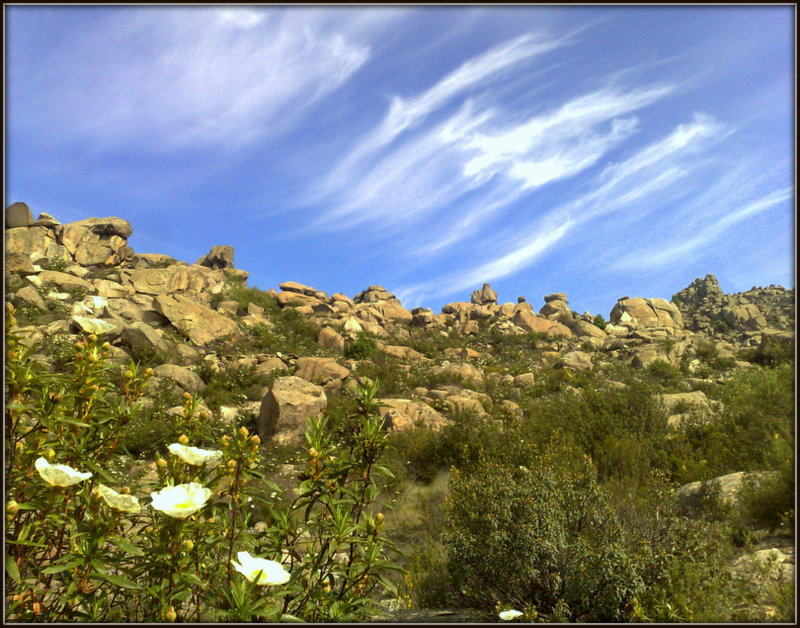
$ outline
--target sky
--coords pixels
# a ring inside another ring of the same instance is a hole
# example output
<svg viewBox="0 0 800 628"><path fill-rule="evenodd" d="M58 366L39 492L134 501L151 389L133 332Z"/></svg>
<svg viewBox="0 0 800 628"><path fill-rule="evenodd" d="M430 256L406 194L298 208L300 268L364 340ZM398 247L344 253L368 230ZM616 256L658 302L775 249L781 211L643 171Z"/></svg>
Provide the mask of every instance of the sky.
<svg viewBox="0 0 800 628"><path fill-rule="evenodd" d="M397 295L407 309L469 300L471 292L489 281L503 304L523 296L538 310L546 293L566 292L572 310L606 315L620 296L669 298L697 278L713 273L728 294L771 284L795 287L794 6L513 6L189 7L121 6L5 6L5 205L20 201L63 222L114 215L132 223L129 245L138 253L161 253L192 263L216 245L233 245L236 267L250 272L248 284L266 290L289 280L351 297L377 283Z"/></svg>

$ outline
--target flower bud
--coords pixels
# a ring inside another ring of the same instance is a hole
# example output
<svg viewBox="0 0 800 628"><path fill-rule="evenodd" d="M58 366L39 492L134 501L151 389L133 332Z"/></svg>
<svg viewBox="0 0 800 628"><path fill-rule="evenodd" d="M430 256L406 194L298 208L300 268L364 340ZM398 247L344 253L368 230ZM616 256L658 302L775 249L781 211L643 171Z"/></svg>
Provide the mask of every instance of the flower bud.
<svg viewBox="0 0 800 628"><path fill-rule="evenodd" d="M166 611L165 615L165 619L170 622L175 622L177 618L177 614L173 606L170 606L168 610Z"/></svg>
<svg viewBox="0 0 800 628"><path fill-rule="evenodd" d="M312 447L313 448L310 448L308 453L309 453L310 458L315 459L317 458L319 454L318 453L316 449Z"/></svg>
<svg viewBox="0 0 800 628"><path fill-rule="evenodd" d="M13 517L17 513L19 509L18 503L14 500L10 500L6 505L6 512Z"/></svg>
<svg viewBox="0 0 800 628"><path fill-rule="evenodd" d="M45 451L45 456L48 460L52 460L55 458L56 452L51 448L50 448Z"/></svg>
<svg viewBox="0 0 800 628"><path fill-rule="evenodd" d="M227 435L223 435L220 440L220 442L223 448L225 448L229 447L230 443L230 439Z"/></svg>
<svg viewBox="0 0 800 628"><path fill-rule="evenodd" d="M188 392L184 392L182 395L182 397L184 401L190 401L192 398L191 394Z"/></svg>
<svg viewBox="0 0 800 628"><path fill-rule="evenodd" d="M102 344L101 348L104 350L109 350L111 346L110 342L106 341Z"/></svg>
<svg viewBox="0 0 800 628"><path fill-rule="evenodd" d="M239 428L238 433L242 438L247 438L249 437L249 433L248 429L244 426L243 426Z"/></svg>
<svg viewBox="0 0 800 628"><path fill-rule="evenodd" d="M163 458L159 457L156 461L156 465L159 469L163 469L162 470L167 468L167 461Z"/></svg>
<svg viewBox="0 0 800 628"><path fill-rule="evenodd" d="M24 445L21 441L17 441L15 445L15 449L19 452L21 453L24 449Z"/></svg>
<svg viewBox="0 0 800 628"><path fill-rule="evenodd" d="M186 551L190 551L194 548L194 544L192 540L191 539L187 539L183 542L183 546Z"/></svg>
<svg viewBox="0 0 800 628"><path fill-rule="evenodd" d="M145 371L145 376L150 377L154 375L154 370L151 368L147 368Z"/></svg>
<svg viewBox="0 0 800 628"><path fill-rule="evenodd" d="M128 486L124 486L120 489L119 493L125 495L130 494L130 489Z"/></svg>
<svg viewBox="0 0 800 628"><path fill-rule="evenodd" d="M204 411L203 410L200 414L200 416L201 420L206 421L210 418L208 413Z"/></svg>
<svg viewBox="0 0 800 628"><path fill-rule="evenodd" d="M258 446L261 442L260 436L256 435L252 435L249 440L254 446Z"/></svg>
<svg viewBox="0 0 800 628"><path fill-rule="evenodd" d="M232 459L227 461L226 465L229 471L233 472L236 469L237 463L235 460Z"/></svg>
<svg viewBox="0 0 800 628"><path fill-rule="evenodd" d="M125 378L129 379L133 378L133 372L130 370L126 370L124 374Z"/></svg>
<svg viewBox="0 0 800 628"><path fill-rule="evenodd" d="M92 343L96 342L97 338L97 336L93 333L92 333L88 335L87 340Z"/></svg>
<svg viewBox="0 0 800 628"><path fill-rule="evenodd" d="M184 434L181 434L178 439L178 443L184 445L188 445L189 441L188 437Z"/></svg>

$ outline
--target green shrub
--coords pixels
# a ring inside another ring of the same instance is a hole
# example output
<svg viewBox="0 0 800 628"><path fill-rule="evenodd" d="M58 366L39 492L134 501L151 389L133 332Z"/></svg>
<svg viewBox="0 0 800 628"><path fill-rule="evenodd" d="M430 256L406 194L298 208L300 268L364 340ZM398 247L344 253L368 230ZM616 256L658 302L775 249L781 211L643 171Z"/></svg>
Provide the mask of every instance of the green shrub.
<svg viewBox="0 0 800 628"><path fill-rule="evenodd" d="M345 344L344 353L345 358L359 360L373 358L377 352L377 346L375 338L361 332L355 340L347 340Z"/></svg>
<svg viewBox="0 0 800 628"><path fill-rule="evenodd" d="M755 527L767 527L773 530L783 526L793 529L795 486L794 463L794 449L791 441L776 433L770 446L766 461L768 469L774 473L761 476L746 476L740 495L742 513L746 516L748 524Z"/></svg>
<svg viewBox="0 0 800 628"><path fill-rule="evenodd" d="M62 272L72 263L60 256L55 256L50 258L48 266L49 270L55 271Z"/></svg>
<svg viewBox="0 0 800 628"><path fill-rule="evenodd" d="M651 376L656 380L666 386L676 386L683 378L681 371L670 363L664 360L656 359L646 369L647 374Z"/></svg>
<svg viewBox="0 0 800 628"><path fill-rule="evenodd" d="M571 436L582 451L593 458L598 463L598 471L603 482L624 470L613 465L613 461L621 459L610 455L607 448L615 441L620 441L623 449L625 442L635 442L641 444L625 456L636 454L645 472L652 467L658 467L664 463L664 444L667 433L666 414L663 406L652 385L645 382L631 382L626 387L618 389L605 386L593 376L583 374L589 384L579 391L544 397L528 402L524 397L521 402L528 420L520 429L529 433L528 441L535 442L535 438L559 428ZM630 464L625 462L624 467L630 468Z"/></svg>
<svg viewBox="0 0 800 628"><path fill-rule="evenodd" d="M602 315L603 314L598 314L594 317L593 322L593 324L601 329L605 329L607 322Z"/></svg>
<svg viewBox="0 0 800 628"><path fill-rule="evenodd" d="M695 348L695 356L699 359L705 362L709 362L718 356L718 350L714 342L710 341L701 340Z"/></svg>
<svg viewBox="0 0 800 628"><path fill-rule="evenodd" d="M783 364L793 364L795 357L795 349L794 342L787 342L777 338L768 337L765 343L756 349L752 357L752 361L765 366L775 366Z"/></svg>
<svg viewBox="0 0 800 628"><path fill-rule="evenodd" d="M635 557L620 541L620 528L597 481L593 467L587 458L579 469L565 468L550 451L529 468L509 469L487 460L478 473L468 474L454 471L448 508L448 567L463 603L487 610L497 607L533 608L542 619L568 619L572 621L618 621L625 618L627 608L644 587Z"/></svg>
<svg viewBox="0 0 800 628"><path fill-rule="evenodd" d="M249 400L254 401L260 400L263 396L263 391L270 383L269 378L257 372L256 365L239 365L213 372L203 393L203 397L209 409L217 410L222 406L232 406L239 405Z"/></svg>

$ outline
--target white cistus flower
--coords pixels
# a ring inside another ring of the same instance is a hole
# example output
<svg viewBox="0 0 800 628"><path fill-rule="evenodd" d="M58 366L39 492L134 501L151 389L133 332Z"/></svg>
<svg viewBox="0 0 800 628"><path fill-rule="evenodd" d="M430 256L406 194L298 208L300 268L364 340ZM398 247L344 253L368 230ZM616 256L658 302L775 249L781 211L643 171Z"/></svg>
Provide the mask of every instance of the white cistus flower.
<svg viewBox="0 0 800 628"><path fill-rule="evenodd" d="M177 443L172 443L168 448L170 452L180 458L185 462L191 465L200 466L207 462L215 460L221 459L223 455L222 451L216 450L207 450L184 445Z"/></svg>
<svg viewBox="0 0 800 628"><path fill-rule="evenodd" d="M286 583L290 578L289 572L285 570L281 564L275 561L260 558L251 556L249 552L243 551L237 553L238 562L231 560L232 566L249 581L261 586L266 585L277 585Z"/></svg>
<svg viewBox="0 0 800 628"><path fill-rule="evenodd" d="M203 508L211 496L212 491L198 483L191 483L165 487L159 491L155 491L151 494L152 500L152 507L171 517L183 519L193 514Z"/></svg>
<svg viewBox="0 0 800 628"><path fill-rule="evenodd" d="M51 485L65 487L73 485L90 478L93 474L80 472L66 465L61 464L51 465L45 457L39 457L35 462L35 468L46 482Z"/></svg>
<svg viewBox="0 0 800 628"><path fill-rule="evenodd" d="M517 618L524 614L520 611L512 609L510 610L504 611L499 614L500 619L505 621L509 621Z"/></svg>
<svg viewBox="0 0 800 628"><path fill-rule="evenodd" d="M120 494L104 484L99 484L96 490L108 506L117 510L128 512L139 512L141 507L136 497L128 494Z"/></svg>

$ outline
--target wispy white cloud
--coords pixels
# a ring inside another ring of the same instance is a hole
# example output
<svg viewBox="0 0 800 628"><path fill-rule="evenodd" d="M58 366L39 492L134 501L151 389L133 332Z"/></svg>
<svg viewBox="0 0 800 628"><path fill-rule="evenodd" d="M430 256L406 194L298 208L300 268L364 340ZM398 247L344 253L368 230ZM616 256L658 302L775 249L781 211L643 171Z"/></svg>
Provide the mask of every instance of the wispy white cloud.
<svg viewBox="0 0 800 628"><path fill-rule="evenodd" d="M603 155L637 131L636 117L622 117L663 97L671 91L670 85L624 91L608 88L578 97L557 108L510 127L502 124L505 112L499 107L478 108L470 98L443 122L433 126L429 125L402 141L397 140L373 158L373 163L354 168L352 163L334 170L333 179L339 189L328 197L328 209L314 226L341 229L370 221L380 228L401 224L412 227L414 220L442 210L465 195L485 186L486 194L460 207L457 217L443 235L414 247L414 254L432 253L454 244L504 207L497 199L508 205L535 188L576 174L595 164ZM418 98L413 101L429 103L412 107L412 111L429 110L431 102L439 102L443 97ZM370 136L367 144L359 144L352 154L359 154L379 134Z"/></svg>
<svg viewBox="0 0 800 628"><path fill-rule="evenodd" d="M768 210L788 200L793 198L793 187L782 190L776 191L727 213L722 217L704 226L701 231L692 237L689 233L681 232L677 238L673 237L670 243L665 246L663 241L652 247L635 251L621 259L613 268L630 268L635 262L635 267L642 270L662 267L673 264L679 260L691 259L699 250L717 239L726 231L736 224L750 217Z"/></svg>
<svg viewBox="0 0 800 628"><path fill-rule="evenodd" d="M360 165L405 131L412 129L423 121L432 113L440 109L457 97L497 79L498 75L512 68L521 62L564 45L570 38L547 39L540 35L526 34L509 41L505 42L466 62L425 91L415 96L404 99L398 95L393 97L388 111L382 121L362 137L354 148L328 176L324 189L334 190L346 185Z"/></svg>
<svg viewBox="0 0 800 628"><path fill-rule="evenodd" d="M399 292L409 299L418 299L449 294L486 282L502 278L528 267L577 228L593 224L599 219L632 206L660 193L663 189L691 173L696 166L702 162L701 152L731 131L706 114L696 114L690 123L682 124L664 138L647 146L625 160L607 167L593 181L592 188L574 200L543 212L535 227L522 233L510 230L494 238L494 249L504 252L490 260L433 280L402 288Z"/></svg>
<svg viewBox="0 0 800 628"><path fill-rule="evenodd" d="M63 125L70 138L89 139L95 144L163 150L210 147L235 149L255 139L269 136L293 123L309 106L345 83L369 58L369 47L351 42L335 32L321 30L301 12L287 12L267 7L256 9L200 7L145 9L132 13L110 13L109 25L85 45L76 33L66 32L58 63L42 68L50 93L63 103L60 108L29 112L38 125L47 120L54 125ZM97 49L104 49L104 56L97 56L91 65L82 60L96 54Z"/></svg>

